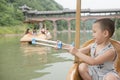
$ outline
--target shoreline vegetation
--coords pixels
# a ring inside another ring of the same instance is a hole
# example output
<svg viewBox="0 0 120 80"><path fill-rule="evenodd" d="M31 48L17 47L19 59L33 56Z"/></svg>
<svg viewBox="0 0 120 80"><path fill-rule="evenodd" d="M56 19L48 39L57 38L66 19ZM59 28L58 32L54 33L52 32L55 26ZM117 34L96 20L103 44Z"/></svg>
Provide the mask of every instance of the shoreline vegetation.
<svg viewBox="0 0 120 80"><path fill-rule="evenodd" d="M22 25L10 26L5 26L1 27L0 25L0 36L15 36L24 35L25 30L28 28L28 25L24 24L20 24ZM120 28L116 29L116 35L119 36L120 36ZM68 32L68 30L61 30L59 31L58 29L57 33L66 32ZM92 32L92 30L87 30L87 32ZM71 30L71 32L75 32L75 30ZM53 32L51 29L50 32ZM83 32L82 30L81 32Z"/></svg>
<svg viewBox="0 0 120 80"><path fill-rule="evenodd" d="M116 29L115 33L117 40L119 40L120 42L120 28L119 28L117 29Z"/></svg>
<svg viewBox="0 0 120 80"><path fill-rule="evenodd" d="M27 27L26 25L22 24L21 25L11 26L0 26L0 35L11 34L23 34Z"/></svg>
<svg viewBox="0 0 120 80"><path fill-rule="evenodd" d="M18 26L13 26L15 27L11 26L12 27L8 26L0 27L0 36L20 36L24 35L25 32L28 27L25 25L20 25ZM57 31L57 33L66 32L68 32L68 30L64 30L60 31ZM71 32L75 32L75 30L71 30ZM50 30L51 33L53 33L53 30ZM31 29L31 28L30 27L30 29Z"/></svg>
<svg viewBox="0 0 120 80"><path fill-rule="evenodd" d="M11 26L8 26L0 27L0 37L9 37L20 36L18 37L22 36L21 37L23 36L25 32L28 27L26 24L21 24L23 25L13 26L15 27ZM113 36L116 40L120 41L120 28L118 28L117 30L116 28L115 35ZM69 33L68 30L59 30L61 31L58 30L57 32L58 34L63 33ZM70 34L71 33L75 33L75 30L71 30ZM89 32L92 33L92 30L88 30L85 32ZM50 30L51 34L54 34L53 30ZM81 32L84 33L83 29Z"/></svg>

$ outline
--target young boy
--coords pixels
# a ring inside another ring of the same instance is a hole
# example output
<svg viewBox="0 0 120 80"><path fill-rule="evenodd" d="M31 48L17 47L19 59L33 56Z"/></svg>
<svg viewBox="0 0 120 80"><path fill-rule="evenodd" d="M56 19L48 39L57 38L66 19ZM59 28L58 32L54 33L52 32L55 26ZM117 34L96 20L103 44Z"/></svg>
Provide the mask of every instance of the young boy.
<svg viewBox="0 0 120 80"><path fill-rule="evenodd" d="M120 78L115 70L114 66L114 62L117 57L117 54L114 48L110 42L111 41L109 41L113 34L115 29L114 24L115 23L111 20L107 18L102 18L104 19L100 19L94 22L92 29L93 31L93 38L95 42L95 43L92 44L86 47L79 49L77 49L71 46L68 46L66 47L69 52L75 56L83 60L86 63L81 63L79 66L79 72L81 76L83 79L84 80L120 80ZM86 55L86 54L90 52L91 57Z"/></svg>

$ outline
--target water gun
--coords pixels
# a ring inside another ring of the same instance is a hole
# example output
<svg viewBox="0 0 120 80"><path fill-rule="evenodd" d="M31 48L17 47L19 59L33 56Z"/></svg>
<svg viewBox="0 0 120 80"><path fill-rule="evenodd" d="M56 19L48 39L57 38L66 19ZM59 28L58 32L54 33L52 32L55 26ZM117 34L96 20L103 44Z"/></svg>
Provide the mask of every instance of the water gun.
<svg viewBox="0 0 120 80"><path fill-rule="evenodd" d="M59 49L65 49L65 47L66 45L70 45L71 44L66 44L62 42L62 41L57 40L57 41L48 40L42 39L33 38L32 40L32 44L35 45L39 45L51 47ZM72 46L74 46L74 41L71 45Z"/></svg>

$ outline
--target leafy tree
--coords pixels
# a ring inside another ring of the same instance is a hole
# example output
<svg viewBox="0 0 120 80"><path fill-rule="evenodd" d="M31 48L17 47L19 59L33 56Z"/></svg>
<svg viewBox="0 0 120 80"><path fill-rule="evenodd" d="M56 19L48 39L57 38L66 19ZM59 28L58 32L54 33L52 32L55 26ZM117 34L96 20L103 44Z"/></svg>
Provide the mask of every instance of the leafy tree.
<svg viewBox="0 0 120 80"><path fill-rule="evenodd" d="M117 19L116 27L117 29L120 28L120 19Z"/></svg>
<svg viewBox="0 0 120 80"><path fill-rule="evenodd" d="M59 20L57 21L56 21L58 28L57 26L58 30L62 31L60 30L67 30L68 29L67 25L67 21L63 20Z"/></svg>
<svg viewBox="0 0 120 80"><path fill-rule="evenodd" d="M49 10L62 10L63 8L62 6L57 3L53 0L0 0L0 26L4 26L8 25L6 26L12 25L16 25L22 22L23 21L23 17L24 17L22 12L19 8L19 7L24 5L25 4L32 8L33 10L37 9L38 10L43 10L41 11L46 10L44 11Z"/></svg>

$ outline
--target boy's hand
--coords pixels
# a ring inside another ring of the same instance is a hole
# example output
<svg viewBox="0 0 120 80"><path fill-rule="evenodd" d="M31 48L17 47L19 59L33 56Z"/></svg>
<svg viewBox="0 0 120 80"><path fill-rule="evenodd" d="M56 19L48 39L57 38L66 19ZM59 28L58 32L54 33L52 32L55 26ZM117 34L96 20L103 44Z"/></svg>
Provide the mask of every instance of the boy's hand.
<svg viewBox="0 0 120 80"><path fill-rule="evenodd" d="M75 55L78 51L79 50L74 47L70 45L66 45L64 46L63 47L63 48L70 52L72 55Z"/></svg>

